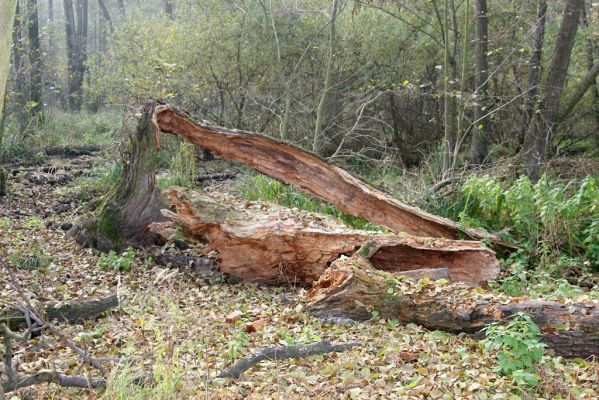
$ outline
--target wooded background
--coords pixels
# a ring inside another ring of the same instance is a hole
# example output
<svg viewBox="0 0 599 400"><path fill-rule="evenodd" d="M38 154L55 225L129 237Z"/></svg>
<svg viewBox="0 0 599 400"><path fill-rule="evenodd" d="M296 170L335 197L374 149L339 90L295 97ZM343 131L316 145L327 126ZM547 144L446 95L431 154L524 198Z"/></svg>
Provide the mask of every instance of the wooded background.
<svg viewBox="0 0 599 400"><path fill-rule="evenodd" d="M20 0L13 30L12 63L6 107L4 154L14 153L14 147L34 141L45 113L59 110L100 112L108 107L136 106L148 97L183 106L191 115L224 126L261 132L292 142L332 160L351 163L383 162L410 168L431 160L444 177L465 164L478 165L511 157L534 180L538 180L546 156L596 154L599 123L599 94L595 80L599 71L599 7L583 0L552 1L476 0L361 1L269 0Z"/></svg>

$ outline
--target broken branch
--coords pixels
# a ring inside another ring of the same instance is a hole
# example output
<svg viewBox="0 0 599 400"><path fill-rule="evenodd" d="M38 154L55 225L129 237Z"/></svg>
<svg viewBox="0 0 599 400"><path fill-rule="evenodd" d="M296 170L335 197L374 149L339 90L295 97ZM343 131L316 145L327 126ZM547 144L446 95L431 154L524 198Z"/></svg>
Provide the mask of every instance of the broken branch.
<svg viewBox="0 0 599 400"><path fill-rule="evenodd" d="M361 345L361 342L333 343L326 341L319 342L305 345L300 345L273 347L269 347L247 357L241 359L231 366L227 368L218 375L217 378L238 378L246 371L260 362L266 360L277 361L292 358L299 358L328 353L345 351L353 347Z"/></svg>

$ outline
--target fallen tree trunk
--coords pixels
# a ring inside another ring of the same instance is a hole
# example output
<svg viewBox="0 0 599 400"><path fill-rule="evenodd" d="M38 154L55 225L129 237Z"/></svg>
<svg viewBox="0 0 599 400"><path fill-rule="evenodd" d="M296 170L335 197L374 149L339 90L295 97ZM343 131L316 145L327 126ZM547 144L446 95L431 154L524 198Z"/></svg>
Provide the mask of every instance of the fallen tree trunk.
<svg viewBox="0 0 599 400"><path fill-rule="evenodd" d="M150 229L168 240L176 232L178 227L183 228L183 233L191 241L206 240L207 246L206 251L216 250L218 265L221 272L244 281L274 284L308 284L318 279L330 262L345 254L351 254L367 242L376 240L377 244L371 259L374 268L396 273L429 268L446 268L449 279L476 285L496 277L499 271L499 265L494 253L480 242L422 238L369 232L348 228L334 218L260 202L241 201L231 197L218 199L179 188L171 188L167 197L178 213L165 210L161 212L172 221L165 223L150 224Z"/></svg>
<svg viewBox="0 0 599 400"><path fill-rule="evenodd" d="M320 317L335 319L367 320L372 317L374 310L383 317L396 319L402 323L416 323L427 328L455 332L477 333L490 324L505 321L520 311L529 314L538 326L543 335L542 340L558 354L571 357L599 356L599 303L579 304L565 304L552 301L534 300L518 300L486 293L459 283L441 284L424 279L418 282L399 279L388 273L376 270L366 258L356 255L350 258L335 261L320 278L309 293L307 311Z"/></svg>
<svg viewBox="0 0 599 400"><path fill-rule="evenodd" d="M503 246L514 247L485 232L460 227L456 222L436 216L401 202L359 180L343 169L327 162L316 156L296 147L273 139L264 135L237 130L231 130L193 121L179 112L167 106L159 106L154 114L153 119L157 130L183 137L225 159L242 163L264 174L289 184L295 185L298 189L314 197L333 204L343 211L394 230L418 236L457 239L464 236L477 239L486 238Z"/></svg>

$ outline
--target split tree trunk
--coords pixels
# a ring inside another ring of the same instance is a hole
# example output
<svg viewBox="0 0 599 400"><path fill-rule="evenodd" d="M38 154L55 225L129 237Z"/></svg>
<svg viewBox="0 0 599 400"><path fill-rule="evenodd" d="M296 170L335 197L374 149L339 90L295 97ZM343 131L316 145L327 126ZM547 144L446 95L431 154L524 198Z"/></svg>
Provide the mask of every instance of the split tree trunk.
<svg viewBox="0 0 599 400"><path fill-rule="evenodd" d="M152 224L150 228L168 240L178 226L183 228L183 234L193 241L207 240L207 250L216 250L219 270L231 277L245 281L273 284L309 284L317 280L331 262L343 255L353 253L365 243L375 240L381 245L373 249L372 263L375 268L395 273L425 269L446 269L449 279L477 285L484 281L495 278L500 270L493 251L479 242L421 238L377 233L351 229L331 217L286 208L266 203L241 201L231 198L217 199L178 188L171 188L167 198L177 210L176 214L167 210L162 211L173 222Z"/></svg>
<svg viewBox="0 0 599 400"><path fill-rule="evenodd" d="M347 259L335 261L320 278L308 294L308 311L320 317L336 319L366 320L372 317L374 311L387 318L393 318L402 323L415 323L430 329L436 329L452 332L476 333L492 323L506 321L517 312L524 312L531 316L543 334L542 340L559 355L578 357L599 356L599 307L598 303L580 304L565 304L551 301L533 300L517 300L482 292L459 283L444 284L427 281L416 282L399 279L388 273L376 270L366 258L356 255Z"/></svg>
<svg viewBox="0 0 599 400"><path fill-rule="evenodd" d="M457 239L464 236L476 239L488 238L495 244L508 247L514 247L483 231L462 228L456 222L436 216L406 204L368 185L341 168L327 162L317 156L290 145L260 134L217 127L204 122L198 123L167 106L160 106L154 114L154 122L158 130L183 137L225 159L242 163L259 172L294 186L306 194L333 204L346 213L368 220L396 231L418 236Z"/></svg>
<svg viewBox="0 0 599 400"><path fill-rule="evenodd" d="M155 186L156 153L156 137L151 121L156 105L154 101L147 101L143 108L143 113L136 131L132 134L129 154L123 159L123 171L119 181L107 195L97 211L74 226L69 233L81 244L105 251L113 249L121 250L128 245L155 244L156 236L149 231L148 227L149 223L163 221L159 210L164 207L159 189Z"/></svg>

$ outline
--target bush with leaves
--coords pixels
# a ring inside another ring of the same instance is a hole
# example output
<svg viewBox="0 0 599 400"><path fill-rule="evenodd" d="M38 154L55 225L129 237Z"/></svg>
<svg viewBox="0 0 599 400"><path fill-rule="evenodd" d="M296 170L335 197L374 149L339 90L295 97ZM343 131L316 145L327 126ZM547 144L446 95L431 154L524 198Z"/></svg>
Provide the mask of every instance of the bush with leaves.
<svg viewBox="0 0 599 400"><path fill-rule="evenodd" d="M107 253L102 254L98 261L97 265L100 269L105 270L117 271L126 272L130 270L133 264L134 260L134 248L129 247L120 255L113 250Z"/></svg>
<svg viewBox="0 0 599 400"><path fill-rule="evenodd" d="M539 341L541 334L540 330L529 315L522 313L518 313L510 321L505 324L496 324L485 327L486 337L482 342L486 351L498 351L497 356L497 366L495 370L507 376L511 376L515 383L529 385L538 385L538 378L536 372L536 367L543 355L545 345Z"/></svg>
<svg viewBox="0 0 599 400"><path fill-rule="evenodd" d="M457 219L465 225L483 228L493 232L500 232L503 237L525 249L525 254L528 258L527 263L542 263L547 260L552 265L559 256L577 257L584 256L595 271L599 271L599 189L596 181L591 175L580 181L561 182L544 177L534 184L524 176L510 183L488 176L472 176L462 186L454 201L440 210L447 216Z"/></svg>

